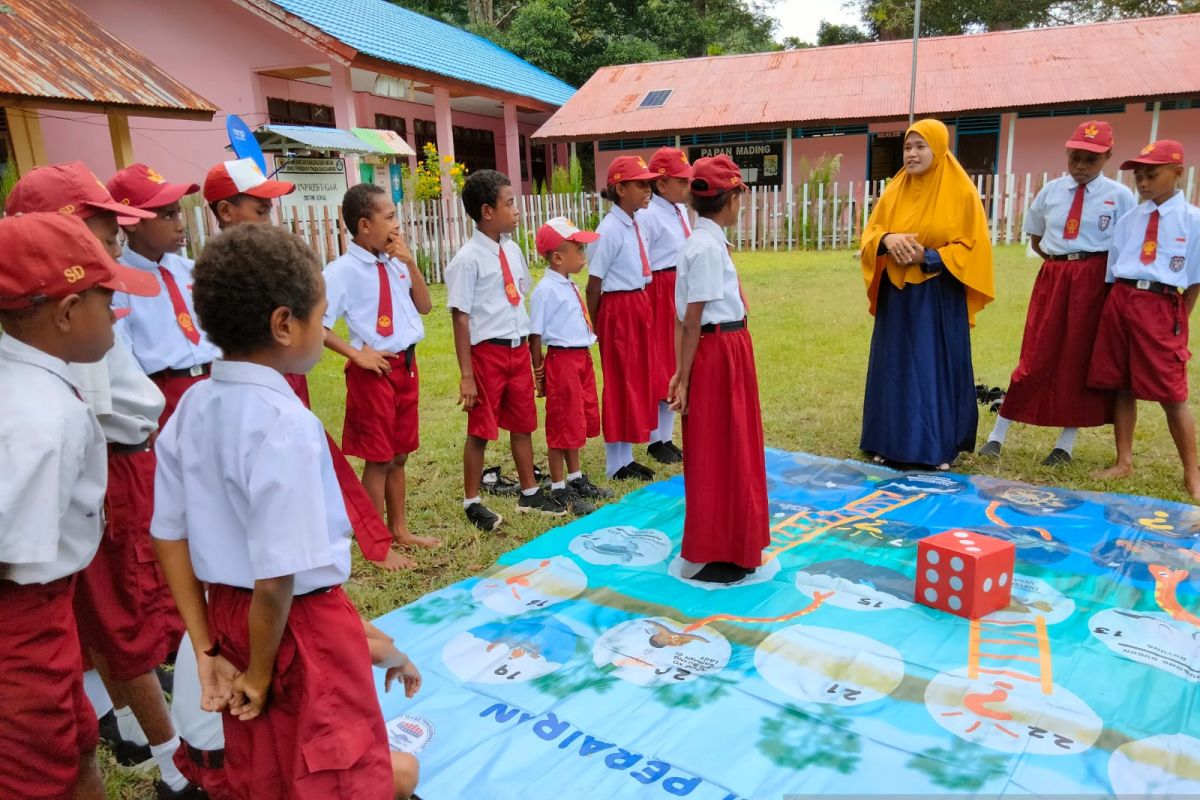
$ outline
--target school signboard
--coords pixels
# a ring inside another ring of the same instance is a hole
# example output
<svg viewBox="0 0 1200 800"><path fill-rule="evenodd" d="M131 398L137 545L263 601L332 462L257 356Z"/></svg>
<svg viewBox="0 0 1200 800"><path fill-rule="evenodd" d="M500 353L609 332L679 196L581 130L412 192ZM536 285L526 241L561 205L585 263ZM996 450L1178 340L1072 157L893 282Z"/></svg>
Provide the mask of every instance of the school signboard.
<svg viewBox="0 0 1200 800"><path fill-rule="evenodd" d="M325 206L336 207L340 205L348 188L345 159L341 158L289 158L275 155L275 165L278 171L274 179L295 183L295 192L280 198L284 211L290 215L292 208L306 208L310 206Z"/></svg>
<svg viewBox="0 0 1200 800"><path fill-rule="evenodd" d="M702 157L710 157L722 154L729 156L741 170L743 181L750 186L778 187L782 185L784 157L784 143L780 141L770 141L688 147L689 160L693 162Z"/></svg>

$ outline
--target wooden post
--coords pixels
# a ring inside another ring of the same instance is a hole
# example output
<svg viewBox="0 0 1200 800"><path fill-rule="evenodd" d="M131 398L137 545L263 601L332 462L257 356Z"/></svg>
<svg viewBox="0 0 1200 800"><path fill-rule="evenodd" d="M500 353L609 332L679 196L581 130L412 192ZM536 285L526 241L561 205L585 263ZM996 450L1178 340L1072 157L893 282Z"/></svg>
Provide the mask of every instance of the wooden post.
<svg viewBox="0 0 1200 800"><path fill-rule="evenodd" d="M129 166L135 162L128 119L125 115L113 112L108 112L107 117L115 164L118 171Z"/></svg>
<svg viewBox="0 0 1200 800"><path fill-rule="evenodd" d="M35 109L9 107L5 109L8 128L19 176L27 173L35 167L47 164L48 160L46 156L41 130L39 112Z"/></svg>

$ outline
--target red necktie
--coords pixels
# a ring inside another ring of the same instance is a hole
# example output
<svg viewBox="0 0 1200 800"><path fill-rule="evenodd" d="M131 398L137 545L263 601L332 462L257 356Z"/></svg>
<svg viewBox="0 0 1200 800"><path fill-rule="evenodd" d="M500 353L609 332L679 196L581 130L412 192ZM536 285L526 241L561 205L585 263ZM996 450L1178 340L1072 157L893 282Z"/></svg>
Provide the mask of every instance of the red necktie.
<svg viewBox="0 0 1200 800"><path fill-rule="evenodd" d="M511 306L516 306L520 304L521 298L514 281L503 247L503 243L501 243L499 254L500 265L504 282L504 286L506 297Z"/></svg>
<svg viewBox="0 0 1200 800"><path fill-rule="evenodd" d="M382 336L391 336L394 331L392 315L393 311L390 282L385 263L377 260L377 265L379 280L379 300L376 331Z"/></svg>
<svg viewBox="0 0 1200 800"><path fill-rule="evenodd" d="M571 285L575 293L581 308L585 322L587 326L589 333L594 333L592 322L587 308L576 284L571 280Z"/></svg>
<svg viewBox="0 0 1200 800"><path fill-rule="evenodd" d="M651 277L651 268L645 248L636 220L633 220L633 226L638 244L640 258L641 260L643 277Z"/></svg>
<svg viewBox="0 0 1200 800"><path fill-rule="evenodd" d="M674 208L684 234L686 240L692 234L679 207L675 204Z"/></svg>
<svg viewBox="0 0 1200 800"><path fill-rule="evenodd" d="M1144 264L1152 264L1156 261L1157 247L1157 240L1158 226L1160 214L1157 209L1150 214L1146 228L1144 241L1141 250L1140 260Z"/></svg>
<svg viewBox="0 0 1200 800"><path fill-rule="evenodd" d="M173 276L166 268L159 266L159 271L171 302L177 323L188 340L194 345L198 345L200 341L200 335L194 324L178 285Z"/></svg>
<svg viewBox="0 0 1200 800"><path fill-rule="evenodd" d="M1062 238L1065 240L1072 240L1077 238L1079 232L1086 185L1080 183L1076 189L1075 195L1064 227Z"/></svg>

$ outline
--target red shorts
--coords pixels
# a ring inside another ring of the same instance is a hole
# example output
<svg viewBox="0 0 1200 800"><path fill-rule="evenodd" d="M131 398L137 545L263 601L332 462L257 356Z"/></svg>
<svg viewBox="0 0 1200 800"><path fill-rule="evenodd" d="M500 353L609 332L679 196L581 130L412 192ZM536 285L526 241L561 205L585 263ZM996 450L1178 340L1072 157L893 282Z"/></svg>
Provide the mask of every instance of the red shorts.
<svg viewBox="0 0 1200 800"><path fill-rule="evenodd" d="M276 659L268 704L258 717L244 723L226 712L222 718L225 738L224 769L234 796L256 800L327 800L334 797L361 800L391 800L393 794L392 770L385 725L376 692L369 653L361 619L340 586L329 591L294 597ZM249 662L249 614L252 592L214 583L208 590L209 627L222 652L237 669L245 670Z"/></svg>
<svg viewBox="0 0 1200 800"><path fill-rule="evenodd" d="M173 758L175 765L188 781L203 788L211 800L234 800L224 768L201 764L191 755L187 743L181 739ZM223 762L223 750L219 751L202 751L206 760L219 755Z"/></svg>
<svg viewBox="0 0 1200 800"><path fill-rule="evenodd" d="M159 431L170 418L184 392L193 385L208 378L208 373L195 376L185 375L169 376L163 373L156 373L151 378L163 394L165 399L165 406L159 420Z"/></svg>
<svg viewBox="0 0 1200 800"><path fill-rule="evenodd" d="M600 416L593 364L589 348L569 349L548 347L544 361L545 373L545 428L547 447L562 450L576 450L583 447L587 439L600 435Z"/></svg>
<svg viewBox="0 0 1200 800"><path fill-rule="evenodd" d="M150 525L153 514L153 486L156 460L152 450L117 454L110 451L108 462L107 517L104 533L93 561L80 573L74 604L80 640L85 649L97 651L105 660L113 678L125 682L152 671L177 648L184 629L151 542Z"/></svg>
<svg viewBox="0 0 1200 800"><path fill-rule="evenodd" d="M311 408L310 398L306 374L283 374L286 381L300 399L306 408Z"/></svg>
<svg viewBox="0 0 1200 800"><path fill-rule="evenodd" d="M392 545L392 535L362 484L358 476L330 435L326 432L327 441L335 473L354 535L364 557L372 562L385 559Z"/></svg>
<svg viewBox="0 0 1200 800"><path fill-rule="evenodd" d="M391 372L382 376L347 362L345 376L347 391L342 443L342 449L345 454L376 463L390 462L396 456L414 452L419 448L418 415L419 393L419 373L414 359L410 369L405 366L404 354L390 359Z"/></svg>
<svg viewBox="0 0 1200 800"><path fill-rule="evenodd" d="M6 621L0 629L0 798L72 798L82 756L95 751L98 741L97 717L83 689L81 653L72 609L75 575L46 584L21 585L0 580L0 609Z"/></svg>
<svg viewBox="0 0 1200 800"><path fill-rule="evenodd" d="M525 343L516 348L482 342L471 347L471 362L478 394L475 406L468 413L468 435L491 441L498 440L500 427L512 433L528 434L537 429L537 414L534 398L535 394L529 348Z"/></svg>
<svg viewBox="0 0 1200 800"><path fill-rule="evenodd" d="M602 428L605 442L645 443L649 441L651 431L657 428L657 399L651 389L651 366L649 342L652 334L650 302L645 291L603 293L600 300L596 332L598 337L603 376Z"/></svg>
<svg viewBox="0 0 1200 800"><path fill-rule="evenodd" d="M676 370L675 331L677 321L675 300L676 268L654 271L652 283L647 287L652 316L652 329L649 345L651 352L651 390L654 400L666 400L669 383Z"/></svg>
<svg viewBox="0 0 1200 800"><path fill-rule="evenodd" d="M1187 364L1191 354L1188 348L1188 322L1182 295L1155 293L1118 281L1112 287L1102 313L1088 376L1088 385L1098 388L1131 390L1133 395L1140 400L1172 403L1185 401L1188 397Z"/></svg>

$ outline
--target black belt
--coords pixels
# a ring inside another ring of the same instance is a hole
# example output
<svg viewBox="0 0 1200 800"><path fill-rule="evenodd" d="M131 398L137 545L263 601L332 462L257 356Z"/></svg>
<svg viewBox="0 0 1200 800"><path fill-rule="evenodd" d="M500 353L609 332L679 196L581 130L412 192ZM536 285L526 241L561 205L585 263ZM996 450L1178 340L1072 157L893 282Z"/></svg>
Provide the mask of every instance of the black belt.
<svg viewBox="0 0 1200 800"><path fill-rule="evenodd" d="M652 274L663 272L674 272L677 270L677 266L671 266L652 271Z"/></svg>
<svg viewBox="0 0 1200 800"><path fill-rule="evenodd" d="M184 743L187 747L187 753L191 761L202 768L209 769L223 769L223 760L224 750L202 750L193 746L189 743Z"/></svg>
<svg viewBox="0 0 1200 800"><path fill-rule="evenodd" d="M148 438L142 442L137 444L129 444L114 442L108 442L108 451L110 455L136 453L149 451L151 448L150 439Z"/></svg>
<svg viewBox="0 0 1200 800"><path fill-rule="evenodd" d="M1119 282L1132 286L1137 289L1144 290L1167 295L1178 295L1182 290L1178 287L1154 281L1123 278L1117 278Z"/></svg>
<svg viewBox="0 0 1200 800"><path fill-rule="evenodd" d="M517 339L495 338L485 340L480 343L510 348L515 349L527 343L527 337L522 336Z"/></svg>
<svg viewBox="0 0 1200 800"><path fill-rule="evenodd" d="M746 327L746 319L742 318L741 320L730 322L703 324L700 329L702 333L716 333L731 332L741 330Z"/></svg>
<svg viewBox="0 0 1200 800"><path fill-rule="evenodd" d="M1107 256L1107 252L1075 252L1061 255L1051 255L1046 257L1046 261L1072 261L1083 260L1098 256Z"/></svg>
<svg viewBox="0 0 1200 800"><path fill-rule="evenodd" d="M545 348L549 351L561 350L564 351L570 351L589 350L591 346L571 346L549 345Z"/></svg>
<svg viewBox="0 0 1200 800"><path fill-rule="evenodd" d="M605 295L616 294L639 293L644 293L646 288L642 287L643 288L624 290L603 290L602 294Z"/></svg>
<svg viewBox="0 0 1200 800"><path fill-rule="evenodd" d="M412 368L415 361L415 349L416 345L415 343L396 355L396 359L403 357L406 371L412 372Z"/></svg>
<svg viewBox="0 0 1200 800"><path fill-rule="evenodd" d="M294 594L292 598L302 598L331 592L338 587L332 586L316 588L302 594ZM253 588L252 588L223 584L239 592L253 594Z"/></svg>
<svg viewBox="0 0 1200 800"><path fill-rule="evenodd" d="M172 368L161 370L149 375L152 380L156 380L181 377L195 377L206 376L211 373L211 362L187 368L179 369Z"/></svg>

